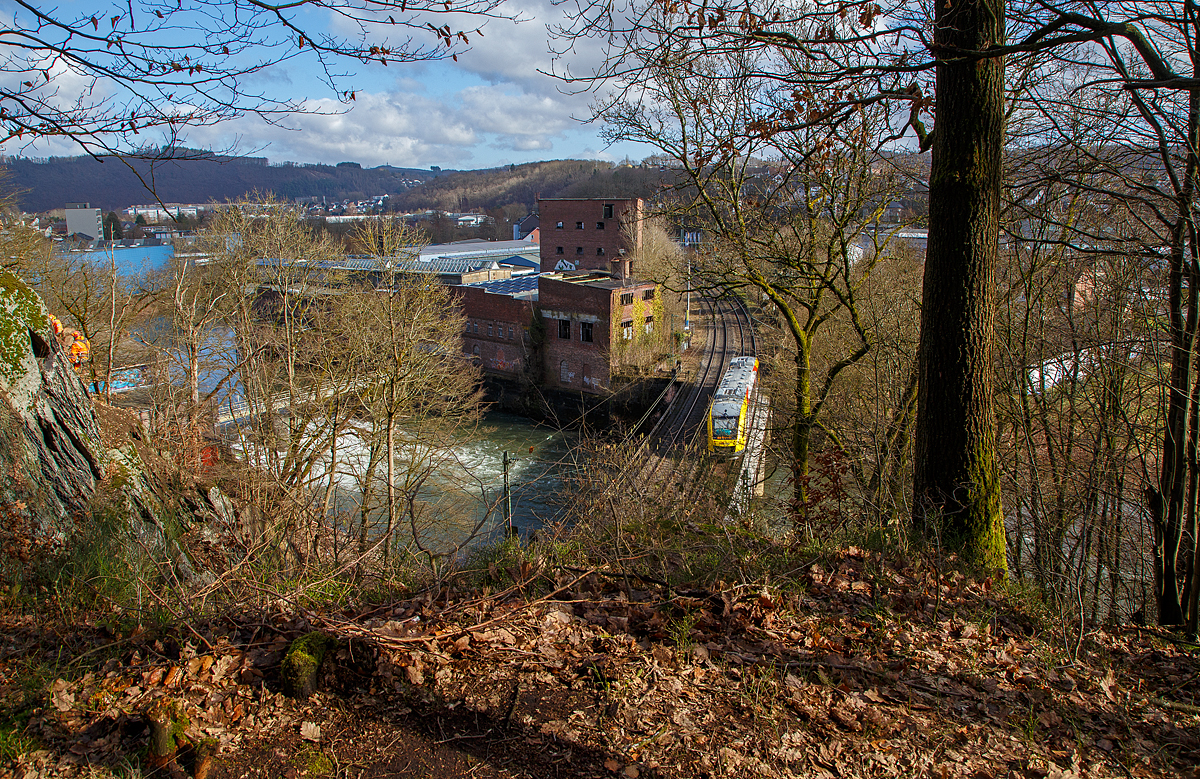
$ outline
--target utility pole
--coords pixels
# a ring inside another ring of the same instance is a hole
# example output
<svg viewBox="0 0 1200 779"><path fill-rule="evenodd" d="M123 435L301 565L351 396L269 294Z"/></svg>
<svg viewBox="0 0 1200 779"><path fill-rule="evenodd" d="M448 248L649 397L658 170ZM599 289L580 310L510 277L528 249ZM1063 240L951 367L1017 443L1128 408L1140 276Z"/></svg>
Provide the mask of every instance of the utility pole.
<svg viewBox="0 0 1200 779"><path fill-rule="evenodd" d="M691 255L689 252L688 257L688 271L687 278L686 301L685 315L684 332L690 334L690 297Z"/></svg>
<svg viewBox="0 0 1200 779"><path fill-rule="evenodd" d="M514 535L511 495L509 476L509 467L510 461L509 454L506 449L503 453L503 489L504 511L506 531L506 537L510 537Z"/></svg>

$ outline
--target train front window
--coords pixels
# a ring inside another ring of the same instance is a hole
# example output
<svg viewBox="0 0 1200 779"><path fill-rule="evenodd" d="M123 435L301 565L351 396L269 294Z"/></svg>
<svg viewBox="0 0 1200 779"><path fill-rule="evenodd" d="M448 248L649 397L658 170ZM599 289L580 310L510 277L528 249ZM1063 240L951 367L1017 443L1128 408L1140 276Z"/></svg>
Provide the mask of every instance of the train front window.
<svg viewBox="0 0 1200 779"><path fill-rule="evenodd" d="M713 432L712 434L714 439L734 439L736 430L737 419L733 418L714 418L713 423Z"/></svg>

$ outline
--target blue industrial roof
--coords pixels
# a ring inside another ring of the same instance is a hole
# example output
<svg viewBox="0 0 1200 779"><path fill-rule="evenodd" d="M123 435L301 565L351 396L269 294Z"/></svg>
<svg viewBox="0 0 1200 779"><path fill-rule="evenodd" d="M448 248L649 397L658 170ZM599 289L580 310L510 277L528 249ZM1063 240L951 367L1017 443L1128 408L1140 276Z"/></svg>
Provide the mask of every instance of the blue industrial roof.
<svg viewBox="0 0 1200 779"><path fill-rule="evenodd" d="M122 275L133 275L149 270L157 270L165 268L174 254L174 246L167 244L162 245L127 247L115 246L110 250L105 249L70 253L79 256L89 263L106 266L114 260L118 271Z"/></svg>
<svg viewBox="0 0 1200 779"><path fill-rule="evenodd" d="M511 266L521 268L528 268L536 271L540 271L540 261L527 255L513 255L505 259L496 260L501 266Z"/></svg>

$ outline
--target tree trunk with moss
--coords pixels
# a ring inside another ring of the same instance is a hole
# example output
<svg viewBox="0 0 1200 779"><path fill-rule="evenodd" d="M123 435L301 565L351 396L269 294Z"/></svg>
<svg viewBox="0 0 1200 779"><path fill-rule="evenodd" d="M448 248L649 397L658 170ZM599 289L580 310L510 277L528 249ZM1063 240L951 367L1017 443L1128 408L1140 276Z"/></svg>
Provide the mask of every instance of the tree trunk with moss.
<svg viewBox="0 0 1200 779"><path fill-rule="evenodd" d="M1000 58L977 60L965 58L956 61L942 59L937 66L937 99L929 193L929 235L923 289L913 507L915 528L972 564L990 570L1007 570L1004 525L1001 507L992 394L995 265L997 261L1004 113L1004 62ZM936 3L934 52L981 50L1004 42L1004 4L999 0L967 0L951 4Z"/></svg>
<svg viewBox="0 0 1200 779"><path fill-rule="evenodd" d="M163 769L175 761L181 747L188 743L184 734L191 723L179 702L171 698L160 698L146 714L150 724L150 738L148 748L149 763L152 768Z"/></svg>
<svg viewBox="0 0 1200 779"><path fill-rule="evenodd" d="M285 693L294 698L306 699L317 689L317 675L327 650L335 643L333 639L318 632L313 632L296 639L288 649L281 667L281 676Z"/></svg>

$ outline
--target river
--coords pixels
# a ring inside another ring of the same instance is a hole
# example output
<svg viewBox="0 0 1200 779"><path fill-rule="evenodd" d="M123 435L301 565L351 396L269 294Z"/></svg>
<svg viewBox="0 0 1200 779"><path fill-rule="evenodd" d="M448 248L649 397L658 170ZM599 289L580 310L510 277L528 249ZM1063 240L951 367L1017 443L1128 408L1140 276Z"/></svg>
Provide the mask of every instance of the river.
<svg viewBox="0 0 1200 779"><path fill-rule="evenodd" d="M402 491L406 479L420 482L414 503L421 517L414 525L426 546L444 548L467 541L472 545L501 539L505 531L503 490L505 457L507 451L513 524L523 537L562 517L566 482L580 467L574 455L578 434L542 425L516 415L491 410L485 414L479 428L458 436L448 445L430 446L430 437L422 431L400 425L396 433L396 480ZM339 525L350 532L359 523L363 475L368 469L370 450L356 433L350 432L339 436L335 508ZM378 506L386 489L386 465L378 464L372 488L371 535L382 532L387 514ZM415 535L405 521L397 531L397 542L403 546ZM254 446L234 443L233 448L244 458L254 460ZM328 460L316 470L325 472L315 483L328 484ZM472 540L465 537L482 520L479 532Z"/></svg>

